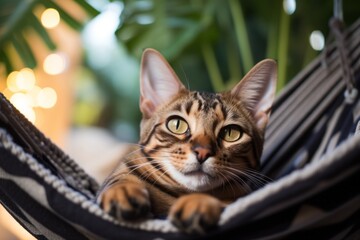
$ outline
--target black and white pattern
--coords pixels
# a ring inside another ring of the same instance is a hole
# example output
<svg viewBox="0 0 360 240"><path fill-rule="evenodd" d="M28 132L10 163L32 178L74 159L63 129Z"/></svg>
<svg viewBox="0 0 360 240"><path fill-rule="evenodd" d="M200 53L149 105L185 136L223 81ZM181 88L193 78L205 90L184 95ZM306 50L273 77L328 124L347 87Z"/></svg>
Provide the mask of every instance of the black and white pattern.
<svg viewBox="0 0 360 240"><path fill-rule="evenodd" d="M223 237L232 239L360 239L360 192L359 188L360 164L360 103L359 96L351 103L346 103L343 93L346 85L342 80L339 60L334 48L328 58L328 68L323 68L320 56L297 76L277 99L269 127L262 162L263 166L262 173L271 177L274 181L235 202L226 208L222 214L219 228L203 236L186 235L181 233L166 220L156 219L134 224L116 221L102 211L95 201L97 183L19 114L4 97L0 94L0 202L24 227L38 239L219 239ZM347 33L351 64L358 88L360 80L360 20Z"/></svg>

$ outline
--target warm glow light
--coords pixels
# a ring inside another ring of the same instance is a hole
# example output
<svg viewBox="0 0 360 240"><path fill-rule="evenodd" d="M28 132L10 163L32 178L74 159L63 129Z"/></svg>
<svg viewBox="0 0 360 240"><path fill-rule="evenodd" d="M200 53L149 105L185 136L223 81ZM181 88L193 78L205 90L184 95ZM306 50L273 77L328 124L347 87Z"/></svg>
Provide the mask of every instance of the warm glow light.
<svg viewBox="0 0 360 240"><path fill-rule="evenodd" d="M34 124L36 120L36 115L34 109L30 107L26 107L18 110L30 121L30 122Z"/></svg>
<svg viewBox="0 0 360 240"><path fill-rule="evenodd" d="M42 13L41 18L41 22L44 27L49 29L54 28L59 25L60 20L60 16L58 11L57 10L52 8L48 8Z"/></svg>
<svg viewBox="0 0 360 240"><path fill-rule="evenodd" d="M64 54L54 53L49 55L45 58L43 65L43 68L45 72L51 75L56 75L61 73L66 69L67 65L67 64Z"/></svg>
<svg viewBox="0 0 360 240"><path fill-rule="evenodd" d="M325 40L324 36L321 31L317 30L316 30L312 32L310 36L310 44L313 49L317 51L321 51L324 48L325 44Z"/></svg>
<svg viewBox="0 0 360 240"><path fill-rule="evenodd" d="M27 94L31 100L32 101L32 105L33 107L37 107L39 106L38 102L38 98L37 100L39 94L41 90L41 88L37 86L34 86Z"/></svg>
<svg viewBox="0 0 360 240"><path fill-rule="evenodd" d="M47 87L40 90L37 96L37 105L43 108L51 108L56 104L57 100L57 95L54 89L50 88L51 87Z"/></svg>
<svg viewBox="0 0 360 240"><path fill-rule="evenodd" d="M27 107L25 106L30 106L29 100L25 93L16 93L11 96L10 101L15 107L19 109L22 108Z"/></svg>
<svg viewBox="0 0 360 240"><path fill-rule="evenodd" d="M28 68L21 69L17 77L17 81L16 81L18 86L21 91L30 91L35 85L36 81L35 76L33 70Z"/></svg>
<svg viewBox="0 0 360 240"><path fill-rule="evenodd" d="M18 71L14 71L10 73L7 78L7 87L10 91L15 92L16 92L20 90L18 87L17 82L17 77L19 73Z"/></svg>
<svg viewBox="0 0 360 240"><path fill-rule="evenodd" d="M36 78L34 73L32 69L24 68L19 71L12 71L7 78L7 86L6 90L9 97L10 101L30 122L35 123L36 119L36 114L34 108L38 107L45 108L53 108L57 101L57 95L56 91L52 88L48 87L42 88L36 85Z"/></svg>
<svg viewBox="0 0 360 240"><path fill-rule="evenodd" d="M14 93L10 99L10 102L27 118L30 122L34 123L36 119L35 113L31 105L32 105L32 102L30 98L29 100L29 95L22 93Z"/></svg>
<svg viewBox="0 0 360 240"><path fill-rule="evenodd" d="M24 91L30 91L35 85L36 81L34 73L31 69L27 68L24 68L24 69L10 73L7 79L7 88L13 92Z"/></svg>

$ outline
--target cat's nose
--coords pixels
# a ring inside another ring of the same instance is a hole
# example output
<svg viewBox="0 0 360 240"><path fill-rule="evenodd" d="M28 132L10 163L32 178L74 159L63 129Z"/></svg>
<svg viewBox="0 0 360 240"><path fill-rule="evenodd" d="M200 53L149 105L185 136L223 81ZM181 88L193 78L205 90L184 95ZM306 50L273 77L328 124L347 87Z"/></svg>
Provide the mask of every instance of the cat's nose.
<svg viewBox="0 0 360 240"><path fill-rule="evenodd" d="M213 155L213 153L210 147L206 147L197 145L198 146L194 146L192 149L195 154L197 159L200 164L206 161L209 157Z"/></svg>

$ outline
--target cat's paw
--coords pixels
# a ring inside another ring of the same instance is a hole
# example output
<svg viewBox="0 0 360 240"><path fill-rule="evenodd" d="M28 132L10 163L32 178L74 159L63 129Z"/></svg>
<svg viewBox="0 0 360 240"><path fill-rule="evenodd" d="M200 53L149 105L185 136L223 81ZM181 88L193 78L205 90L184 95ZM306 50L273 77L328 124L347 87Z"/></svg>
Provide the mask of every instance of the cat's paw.
<svg viewBox="0 0 360 240"><path fill-rule="evenodd" d="M146 188L135 183L118 183L110 187L101 194L100 199L100 204L103 209L109 214L115 218L119 220L127 220L131 221L144 219L147 218L150 212L150 205L149 194Z"/></svg>
<svg viewBox="0 0 360 240"><path fill-rule="evenodd" d="M169 214L169 219L172 223L174 225L182 231L189 233L196 233L203 234L208 230L212 229L216 227L220 218L221 213L224 207L224 205L217 199L211 196L204 194L200 194L196 193L183 196L178 199L171 208Z"/></svg>

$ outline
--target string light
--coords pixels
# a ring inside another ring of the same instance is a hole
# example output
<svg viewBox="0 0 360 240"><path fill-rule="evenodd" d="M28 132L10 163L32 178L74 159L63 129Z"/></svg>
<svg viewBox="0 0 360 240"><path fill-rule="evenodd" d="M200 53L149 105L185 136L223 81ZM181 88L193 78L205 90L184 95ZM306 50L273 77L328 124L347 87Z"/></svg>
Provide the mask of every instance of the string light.
<svg viewBox="0 0 360 240"><path fill-rule="evenodd" d="M60 22L60 16L59 12L55 9L52 8L48 8L42 13L41 18L41 22L44 27L50 29L54 28L58 26Z"/></svg>

